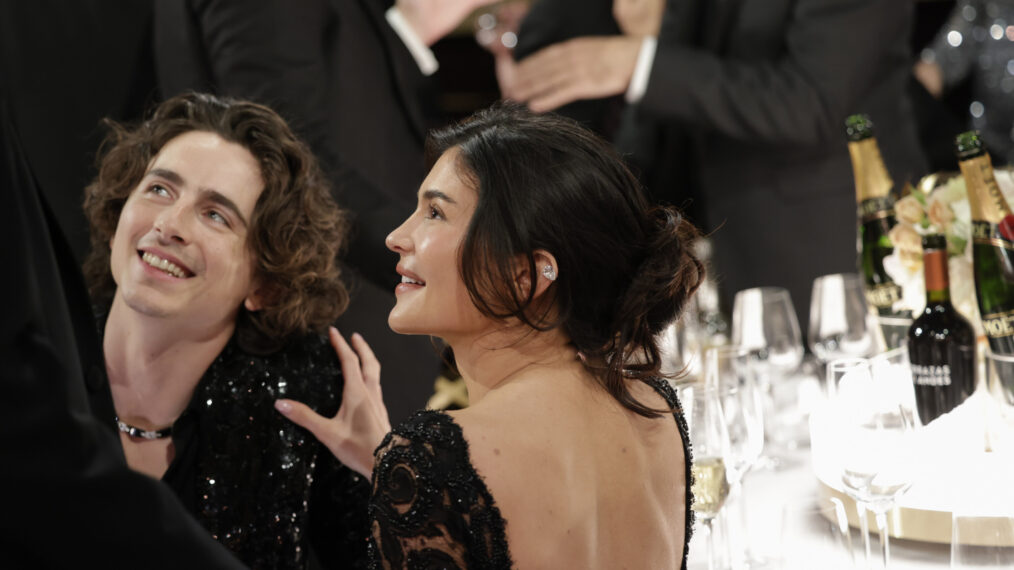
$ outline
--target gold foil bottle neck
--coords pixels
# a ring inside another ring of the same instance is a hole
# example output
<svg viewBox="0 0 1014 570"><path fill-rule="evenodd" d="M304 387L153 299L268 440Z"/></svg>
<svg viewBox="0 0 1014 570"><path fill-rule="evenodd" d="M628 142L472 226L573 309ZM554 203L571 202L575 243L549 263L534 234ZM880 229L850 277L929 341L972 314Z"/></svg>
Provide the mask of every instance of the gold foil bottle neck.
<svg viewBox="0 0 1014 570"><path fill-rule="evenodd" d="M893 182L887 171L875 138L871 137L866 139L848 143L856 188L856 198L859 205L866 200L889 197Z"/></svg>
<svg viewBox="0 0 1014 570"><path fill-rule="evenodd" d="M960 161L959 166L965 180L972 220L999 224L1006 216L1011 214L1011 209L1001 191L995 179L989 154L985 153L976 157Z"/></svg>

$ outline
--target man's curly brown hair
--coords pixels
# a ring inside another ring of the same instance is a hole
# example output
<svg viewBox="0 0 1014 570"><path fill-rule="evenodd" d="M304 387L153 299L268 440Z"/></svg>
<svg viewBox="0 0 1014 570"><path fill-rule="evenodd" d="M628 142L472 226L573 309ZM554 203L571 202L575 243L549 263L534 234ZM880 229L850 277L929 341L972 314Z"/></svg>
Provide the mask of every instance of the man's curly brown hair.
<svg viewBox="0 0 1014 570"><path fill-rule="evenodd" d="M334 203L319 165L308 147L296 138L283 119L272 110L259 104L202 94L190 93L171 98L158 106L148 119L134 129L106 120L110 131L98 154L98 176L86 189L84 208L91 228L91 251L83 267L94 302L108 306L117 288L110 271L110 244L126 200L145 175L157 153L171 140L190 131L207 131L246 148L258 162L265 187L254 208L246 245L255 254L254 275L259 284L263 308L252 313L241 306L237 320L237 339L243 349L258 353L274 351L295 335L323 331L346 307L349 294L340 280L336 257L344 239L347 226L345 213Z"/></svg>

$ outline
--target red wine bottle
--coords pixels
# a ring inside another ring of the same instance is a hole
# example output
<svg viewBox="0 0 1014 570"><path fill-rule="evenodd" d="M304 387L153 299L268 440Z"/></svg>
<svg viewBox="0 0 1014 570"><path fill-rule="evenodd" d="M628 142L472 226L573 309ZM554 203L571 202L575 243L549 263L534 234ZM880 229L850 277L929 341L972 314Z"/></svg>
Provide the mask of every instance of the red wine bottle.
<svg viewBox="0 0 1014 570"><path fill-rule="evenodd" d="M953 409L971 395L975 387L975 335L971 324L953 306L950 300L947 247L944 235L934 234L923 237L924 269L927 305L923 312L914 321L908 332L908 347L919 417L924 425Z"/></svg>

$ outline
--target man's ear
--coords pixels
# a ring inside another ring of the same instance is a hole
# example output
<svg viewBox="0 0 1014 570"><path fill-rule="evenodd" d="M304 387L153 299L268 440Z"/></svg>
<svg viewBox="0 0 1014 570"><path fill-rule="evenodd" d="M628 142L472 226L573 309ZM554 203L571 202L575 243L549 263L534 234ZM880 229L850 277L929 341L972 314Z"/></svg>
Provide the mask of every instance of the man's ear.
<svg viewBox="0 0 1014 570"><path fill-rule="evenodd" d="M266 292L263 287L257 286L255 285L253 289L243 302L244 306L248 311L253 312L257 311L263 308L266 296Z"/></svg>
<svg viewBox="0 0 1014 570"><path fill-rule="evenodd" d="M558 266L554 256L547 251L542 249L534 251L533 256L536 269L534 298L539 298L558 277ZM528 263L522 258L515 276L515 285L524 296L530 290L532 277L529 273Z"/></svg>

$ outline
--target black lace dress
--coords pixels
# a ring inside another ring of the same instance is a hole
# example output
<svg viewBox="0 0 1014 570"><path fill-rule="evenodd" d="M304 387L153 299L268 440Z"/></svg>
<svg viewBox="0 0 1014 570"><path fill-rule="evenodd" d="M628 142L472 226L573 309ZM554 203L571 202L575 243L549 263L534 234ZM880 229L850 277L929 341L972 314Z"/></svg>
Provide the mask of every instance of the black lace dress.
<svg viewBox="0 0 1014 570"><path fill-rule="evenodd" d="M391 432L378 448L369 511L372 533L370 544L370 563L372 568L419 569L508 569L512 563L505 532L505 522L489 491L471 463L467 444L460 428L448 414L426 410L418 412ZM687 550L693 522L691 487L691 454L686 423L675 391L665 380L655 379L649 382L672 406L684 448L686 487L685 507L686 528L682 565L686 569Z"/></svg>
<svg viewBox="0 0 1014 570"><path fill-rule="evenodd" d="M341 384L340 362L326 339L314 334L296 340L270 355L253 355L242 350L233 338L201 378L185 411L172 426L175 455L162 480L174 490L184 505L211 534L252 568L303 570L307 568L364 568L367 563L367 504L370 482L339 462L309 432L291 423L273 408L274 400L282 397L302 401L322 414L333 415L340 404ZM103 422L113 425L108 383L103 374L88 384L93 411Z"/></svg>

